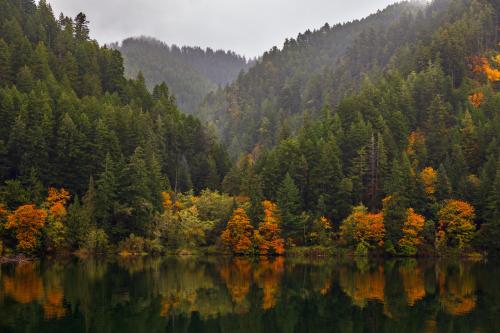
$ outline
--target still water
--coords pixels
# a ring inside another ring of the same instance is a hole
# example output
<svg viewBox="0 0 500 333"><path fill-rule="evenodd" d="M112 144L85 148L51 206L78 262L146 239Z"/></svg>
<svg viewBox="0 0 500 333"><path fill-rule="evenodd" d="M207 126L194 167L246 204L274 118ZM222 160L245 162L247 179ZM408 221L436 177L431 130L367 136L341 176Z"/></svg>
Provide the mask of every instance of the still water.
<svg viewBox="0 0 500 333"><path fill-rule="evenodd" d="M354 260L311 260L280 258L272 260L250 260L246 258L188 257L170 257L159 259L148 258L101 260L92 259L80 260L31 262L15 265L0 265L0 332L249 332L500 332L500 266L493 263L465 261L400 260L382 261Z"/></svg>

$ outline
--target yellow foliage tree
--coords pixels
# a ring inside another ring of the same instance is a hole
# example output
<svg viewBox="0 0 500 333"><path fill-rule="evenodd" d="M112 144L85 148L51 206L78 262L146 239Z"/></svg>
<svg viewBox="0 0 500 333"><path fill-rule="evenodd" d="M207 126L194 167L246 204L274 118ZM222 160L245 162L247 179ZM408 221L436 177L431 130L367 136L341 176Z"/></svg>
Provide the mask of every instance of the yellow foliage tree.
<svg viewBox="0 0 500 333"><path fill-rule="evenodd" d="M41 234L41 229L44 225L47 217L46 211L42 209L38 209L34 204L30 204L26 205L23 205L18 208L8 216L8 221L5 228L14 230L16 238L18 242L18 250L29 252L34 250L38 245Z"/></svg>
<svg viewBox="0 0 500 333"><path fill-rule="evenodd" d="M243 208L237 208L234 212L227 225L225 229L221 235L221 239L222 243L230 249L233 253L238 254L247 254L251 252L253 247L252 237L253 235L253 228L247 215Z"/></svg>
<svg viewBox="0 0 500 333"><path fill-rule="evenodd" d="M407 217L403 227L403 237L399 241L399 245L409 253L407 254L412 254L416 253L416 247L422 243L422 237L420 234L424 227L425 223L425 218L421 215L414 212L413 208L409 208L407 211Z"/></svg>
<svg viewBox="0 0 500 333"><path fill-rule="evenodd" d="M437 230L436 240L438 247L442 247L447 246L460 249L466 248L469 244L476 228L474 223L475 213L474 207L465 201L455 200L448 200L438 214L439 215L438 232Z"/></svg>
<svg viewBox="0 0 500 333"><path fill-rule="evenodd" d="M277 205L269 201L266 200L262 202L264 210L264 219L259 223L258 230L254 232L255 242L258 247L258 250L261 255L274 254L282 255L285 251L284 240L281 236L281 230L279 225L278 210Z"/></svg>
<svg viewBox="0 0 500 333"><path fill-rule="evenodd" d="M485 73L488 80L488 81L492 82L496 82L500 81L500 70L497 69L492 67L488 58L484 57L480 57L473 60L476 64L474 68L475 73L476 72L480 72ZM497 54L492 57L492 59L496 66L500 66L498 62L499 57L500 55Z"/></svg>
<svg viewBox="0 0 500 333"><path fill-rule="evenodd" d="M46 201L48 202L49 206L50 207L51 207L56 204L61 204L64 206L70 199L71 198L69 192L62 188L59 190L55 188L51 187L52 188L49 188L47 197Z"/></svg>
<svg viewBox="0 0 500 333"><path fill-rule="evenodd" d="M59 190L55 188L49 188L46 200L47 214L47 221L48 223L46 229L47 241L46 245L48 250L56 250L62 248L66 240L67 228L65 224L65 219L67 215L67 211L66 206L71 197L68 191L63 188Z"/></svg>
<svg viewBox="0 0 500 333"><path fill-rule="evenodd" d="M424 189L425 193L429 196L433 196L434 195L436 191L436 187L437 177L438 176L437 171L436 171L431 167L427 167L422 170L420 174L420 178L424 187Z"/></svg>

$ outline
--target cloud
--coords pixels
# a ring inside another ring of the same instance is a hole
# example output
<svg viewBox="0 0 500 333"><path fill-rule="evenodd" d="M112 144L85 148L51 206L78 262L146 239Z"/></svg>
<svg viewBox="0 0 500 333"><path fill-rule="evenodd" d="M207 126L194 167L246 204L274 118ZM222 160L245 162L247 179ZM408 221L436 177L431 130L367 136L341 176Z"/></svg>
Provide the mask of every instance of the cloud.
<svg viewBox="0 0 500 333"><path fill-rule="evenodd" d="M185 45L229 49L250 57L258 56L273 46L281 46L285 38L294 37L307 29L319 28L326 22L333 24L363 17L383 8L395 0L216 0L48 0L57 16L61 12L68 16L74 16L81 11L85 12L90 22L91 36L102 43L119 41L132 36L146 35L155 37L169 44Z"/></svg>

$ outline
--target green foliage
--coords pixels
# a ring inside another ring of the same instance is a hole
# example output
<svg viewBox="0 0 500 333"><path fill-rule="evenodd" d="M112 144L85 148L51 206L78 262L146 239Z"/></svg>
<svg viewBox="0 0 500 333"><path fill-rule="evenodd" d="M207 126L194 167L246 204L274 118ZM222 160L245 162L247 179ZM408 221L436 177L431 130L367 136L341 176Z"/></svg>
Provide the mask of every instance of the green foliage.
<svg viewBox="0 0 500 333"><path fill-rule="evenodd" d="M180 113L175 100L164 83L154 88L154 94L148 92L143 75L128 81L124 76L123 59L119 51L100 46L89 38L89 23L84 13L79 13L74 20L63 15L56 19L45 1L25 7L12 0L2 2L0 20L0 160L1 202L10 210L26 203L41 204L43 189L53 185L66 187L75 198L64 221L48 221L44 235L45 247L69 249L88 248L91 252L103 250L108 240L117 243L132 233L140 237L146 236L153 217L162 210L161 192L172 187L177 191L217 189L231 165L225 150L216 140L214 135L195 118Z"/></svg>
<svg viewBox="0 0 500 333"><path fill-rule="evenodd" d="M118 250L119 254L123 256L136 255L141 255L144 253L145 247L145 239L139 236L135 236L134 234L130 234L127 238L123 239L118 245Z"/></svg>
<svg viewBox="0 0 500 333"><path fill-rule="evenodd" d="M83 244L82 249L87 251L93 254L104 254L108 251L109 243L108 237L106 233L103 229L97 228L92 228L87 231L87 236L86 236Z"/></svg>
<svg viewBox="0 0 500 333"><path fill-rule="evenodd" d="M304 242L305 227L303 224L304 222L301 216L301 211L299 190L288 172L277 191L277 204L278 204L282 228L285 238L291 238L299 242Z"/></svg>

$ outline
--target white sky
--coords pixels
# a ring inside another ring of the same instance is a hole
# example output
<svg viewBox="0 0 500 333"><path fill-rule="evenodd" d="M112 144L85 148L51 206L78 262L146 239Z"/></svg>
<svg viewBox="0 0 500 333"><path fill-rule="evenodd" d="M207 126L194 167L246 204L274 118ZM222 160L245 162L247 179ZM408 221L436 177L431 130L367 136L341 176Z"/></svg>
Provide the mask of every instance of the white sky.
<svg viewBox="0 0 500 333"><path fill-rule="evenodd" d="M91 37L102 43L116 42L128 37L144 35L151 36L170 44L209 47L216 49L229 49L248 57L255 57L274 46L281 47L285 38L293 37L307 29L319 28L327 21L330 25L364 17L381 9L397 0L48 0L57 18L60 12L73 17L80 11L84 12L90 22Z"/></svg>

